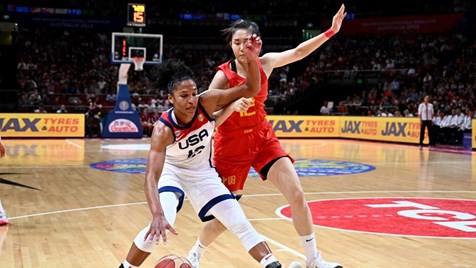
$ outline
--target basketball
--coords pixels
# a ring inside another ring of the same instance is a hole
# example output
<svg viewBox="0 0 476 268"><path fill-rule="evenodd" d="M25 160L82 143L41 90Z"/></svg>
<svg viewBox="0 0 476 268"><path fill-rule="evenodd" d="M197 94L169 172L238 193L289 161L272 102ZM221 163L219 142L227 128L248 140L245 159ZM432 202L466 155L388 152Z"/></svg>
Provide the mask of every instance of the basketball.
<svg viewBox="0 0 476 268"><path fill-rule="evenodd" d="M174 254L170 254L165 256L160 259L154 267L155 268L192 268L192 266L190 262L184 257L179 256Z"/></svg>

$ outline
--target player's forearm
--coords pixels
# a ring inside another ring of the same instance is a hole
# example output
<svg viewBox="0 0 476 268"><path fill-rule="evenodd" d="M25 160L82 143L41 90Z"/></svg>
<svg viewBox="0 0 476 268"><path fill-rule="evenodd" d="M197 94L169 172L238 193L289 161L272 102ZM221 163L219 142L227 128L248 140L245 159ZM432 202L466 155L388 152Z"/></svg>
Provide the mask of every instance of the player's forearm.
<svg viewBox="0 0 476 268"><path fill-rule="evenodd" d="M158 186L158 180L152 179L151 175L147 175L146 179L145 188L145 194L149 209L152 215L163 214L163 212L158 195L157 184Z"/></svg>
<svg viewBox="0 0 476 268"><path fill-rule="evenodd" d="M246 83L247 88L244 97L248 97L247 98L255 96L260 90L261 76L259 67L258 63L258 59L254 60L248 61L248 73Z"/></svg>
<svg viewBox="0 0 476 268"><path fill-rule="evenodd" d="M311 54L311 53L317 49L328 40L331 39L328 37L323 33L320 34L310 39L303 42L297 46L295 50L296 56L300 59L306 57Z"/></svg>
<svg viewBox="0 0 476 268"><path fill-rule="evenodd" d="M220 126L234 111L231 107L231 105L228 105L223 109L216 112L214 114L216 125L216 126Z"/></svg>

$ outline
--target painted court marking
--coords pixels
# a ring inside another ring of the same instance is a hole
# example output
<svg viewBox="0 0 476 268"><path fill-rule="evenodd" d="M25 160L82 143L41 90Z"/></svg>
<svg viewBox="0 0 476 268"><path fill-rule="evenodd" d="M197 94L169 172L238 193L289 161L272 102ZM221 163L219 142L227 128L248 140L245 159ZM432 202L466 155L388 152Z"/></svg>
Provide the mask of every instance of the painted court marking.
<svg viewBox="0 0 476 268"><path fill-rule="evenodd" d="M147 202L136 202L134 203L130 203L107 205L91 207L80 208L54 211L25 215L10 217L10 220L20 219L32 217L39 217L54 214L58 214L74 212L91 210L98 209L105 209L110 208L127 206L142 205L147 204ZM387 193L455 193L476 193L476 191L356 191L354 192L314 192L304 193L307 195L314 195L319 194L324 195L347 194L364 194ZM279 248L279 251L286 251L291 253L300 258L305 260L305 256L296 250L281 243L271 238L262 235L265 240L273 244ZM292 221L287 218L278 218L261 218L249 219L251 222L256 221L270 221L283 220ZM274 194L263 194L245 195L244 198L249 198L271 196L283 196L279 192ZM354 231L352 232L365 233L360 231ZM322 228L328 228L327 226Z"/></svg>

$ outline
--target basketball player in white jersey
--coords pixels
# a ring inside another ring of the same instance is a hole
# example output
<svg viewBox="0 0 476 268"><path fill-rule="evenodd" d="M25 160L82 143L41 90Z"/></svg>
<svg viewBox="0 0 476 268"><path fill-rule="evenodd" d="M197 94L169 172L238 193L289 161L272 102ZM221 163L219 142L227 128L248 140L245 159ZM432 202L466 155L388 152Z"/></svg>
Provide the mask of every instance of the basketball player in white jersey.
<svg viewBox="0 0 476 268"><path fill-rule="evenodd" d="M181 63L172 61L163 64L160 71L159 88L167 88L169 94L168 99L173 104L173 108L162 114L154 128L151 140L151 147L147 160L145 190L148 206L153 217L152 222L137 235L125 261L120 266L126 268L139 266L149 256L161 239L165 245L167 241L166 231L178 235L172 226L175 220L177 211L181 206L185 193L186 193L194 209L202 221L216 218L229 230L239 238L250 255L264 267L269 268L282 267L274 256L266 243L251 225L235 198L223 184L212 163L212 136L215 126L213 112L242 97L253 97L260 89L261 75L258 60L261 44L260 37L252 36L244 45L244 55L247 59L251 76L248 77L246 83L228 90L209 90L199 96L191 70Z"/></svg>

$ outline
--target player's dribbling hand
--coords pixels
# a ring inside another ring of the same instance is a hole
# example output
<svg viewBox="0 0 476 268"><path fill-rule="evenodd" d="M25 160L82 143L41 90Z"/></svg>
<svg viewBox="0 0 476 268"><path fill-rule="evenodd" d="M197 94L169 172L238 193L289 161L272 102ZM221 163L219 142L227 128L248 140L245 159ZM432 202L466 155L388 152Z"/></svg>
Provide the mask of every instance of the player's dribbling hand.
<svg viewBox="0 0 476 268"><path fill-rule="evenodd" d="M171 232L172 234L176 235L178 234L175 230L168 222L163 215L157 215L159 216L154 216L149 228L149 229L145 235L144 240L144 241L148 240L150 242L148 243L153 243L158 244L160 241L161 238L165 246L167 243L167 237L166 232L167 230Z"/></svg>
<svg viewBox="0 0 476 268"><path fill-rule="evenodd" d="M345 11L345 6L343 3L340 8L336 14L334 15L331 28L333 32L337 33L340 29L342 25L343 20L346 16L347 14Z"/></svg>
<svg viewBox="0 0 476 268"><path fill-rule="evenodd" d="M255 34L254 34L250 37L249 37L245 45L245 54L248 60L249 59L256 59L258 58L261 51L262 45L262 41L260 37Z"/></svg>
<svg viewBox="0 0 476 268"><path fill-rule="evenodd" d="M238 112L243 112L247 111L251 104L252 100L251 98L245 98L243 97L239 99L230 104L230 107L233 111Z"/></svg>

